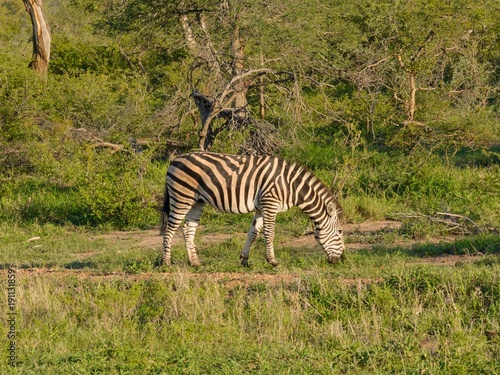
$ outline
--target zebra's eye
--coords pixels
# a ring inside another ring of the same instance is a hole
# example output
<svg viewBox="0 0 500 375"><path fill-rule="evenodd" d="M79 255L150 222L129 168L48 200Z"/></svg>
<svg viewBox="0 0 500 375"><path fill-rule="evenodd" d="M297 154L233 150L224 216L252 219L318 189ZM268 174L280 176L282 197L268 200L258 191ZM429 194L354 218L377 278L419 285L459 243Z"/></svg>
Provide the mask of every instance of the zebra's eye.
<svg viewBox="0 0 500 375"><path fill-rule="evenodd" d="M329 203L327 207L327 213L330 217L334 217L334 215L336 212L336 208L335 204L331 203Z"/></svg>

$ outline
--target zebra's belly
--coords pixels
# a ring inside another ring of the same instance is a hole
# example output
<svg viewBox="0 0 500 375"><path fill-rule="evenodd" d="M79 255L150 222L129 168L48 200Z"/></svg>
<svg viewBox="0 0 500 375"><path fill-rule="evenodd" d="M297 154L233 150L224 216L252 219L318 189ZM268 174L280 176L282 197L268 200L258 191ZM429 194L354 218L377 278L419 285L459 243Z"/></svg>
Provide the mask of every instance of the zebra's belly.
<svg viewBox="0 0 500 375"><path fill-rule="evenodd" d="M246 202L233 203L232 205L213 204L209 201L206 202L219 211L227 213L245 214L250 212L261 211L263 207L261 202L257 198ZM277 213L284 212L290 209L293 204L289 204L284 202L276 202L272 205L272 209Z"/></svg>
<svg viewBox="0 0 500 375"><path fill-rule="evenodd" d="M268 204L270 208L277 213L287 211L293 204L287 201L285 202L281 201L278 197L267 194L259 189L254 190L251 188L247 191L245 191L232 188L224 190L222 194L210 195L203 192L199 196L205 203L209 204L217 210L226 213L235 213L242 214L251 212L260 211L263 209L263 204ZM267 203L263 203L264 199Z"/></svg>
<svg viewBox="0 0 500 375"><path fill-rule="evenodd" d="M247 201L219 202L213 202L212 199L208 199L208 197L202 197L202 200L206 203L210 205L217 210L222 212L229 213L242 214L252 212L254 212L259 209L258 204L255 200L250 199Z"/></svg>

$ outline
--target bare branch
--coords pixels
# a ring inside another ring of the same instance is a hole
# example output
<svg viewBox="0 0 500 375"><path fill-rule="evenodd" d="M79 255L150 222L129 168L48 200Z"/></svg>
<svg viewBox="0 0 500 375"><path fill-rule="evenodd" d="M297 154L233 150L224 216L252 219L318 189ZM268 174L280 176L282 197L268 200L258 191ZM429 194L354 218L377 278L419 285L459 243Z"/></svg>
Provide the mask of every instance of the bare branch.
<svg viewBox="0 0 500 375"><path fill-rule="evenodd" d="M124 149L124 145L122 144L115 144L108 142L99 142L101 143L96 143L92 145L96 148L109 148L113 151L111 152L114 153L120 151Z"/></svg>
<svg viewBox="0 0 500 375"><path fill-rule="evenodd" d="M476 223L469 218L465 216L451 213L441 212L437 212L433 215L428 215L420 213L411 212L407 213L401 213L395 214L395 216L408 219L425 219L431 222L443 224L445 225L448 231L456 231L467 234L482 233L485 229L480 228ZM472 224L472 228L468 225L468 224Z"/></svg>

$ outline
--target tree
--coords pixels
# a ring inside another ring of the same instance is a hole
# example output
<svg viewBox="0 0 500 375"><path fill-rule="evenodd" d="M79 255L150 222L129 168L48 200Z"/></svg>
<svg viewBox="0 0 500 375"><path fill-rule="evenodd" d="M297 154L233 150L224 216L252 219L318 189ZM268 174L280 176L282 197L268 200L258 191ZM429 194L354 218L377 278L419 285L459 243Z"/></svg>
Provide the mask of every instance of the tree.
<svg viewBox="0 0 500 375"><path fill-rule="evenodd" d="M50 58L51 38L49 26L43 12L42 0L23 0L26 10L29 14L32 22L33 30L33 58L30 67L36 71L39 75L43 76L47 74Z"/></svg>
<svg viewBox="0 0 500 375"><path fill-rule="evenodd" d="M192 96L198 108L201 122L198 146L202 151L210 149L218 133L224 130L237 130L243 127L257 126L261 131L251 135L252 151L263 152L270 152L273 146L271 133L263 131L266 125L252 118L247 97L249 89L292 79L293 74L282 71L278 72L268 68L249 68L246 64L245 44L247 39L240 26L245 22L241 20L243 9L246 5L244 1L223 1L206 6L200 3L187 6L183 2L176 12L183 30L185 41L193 59L188 80L192 90ZM256 80L264 75L275 76L271 81ZM220 118L223 123L216 127L213 121ZM261 139L254 142L256 137Z"/></svg>
<svg viewBox="0 0 500 375"><path fill-rule="evenodd" d="M361 0L357 2L306 0L256 2L248 0L151 0L110 1L103 19L106 27L123 41L128 59L151 77L176 76L176 82L167 82L173 89L165 96L169 113L183 113L183 119L192 118L199 133L198 147L207 149L228 130L230 134L246 132L253 126L257 135L267 121L256 121L264 108L269 109L262 117L275 124L317 123L328 129L321 134L332 138L350 131L362 131L366 140L379 143L409 145L425 140L434 140L428 135L443 134L449 139L460 132L460 115L466 107L471 117L493 102L498 95L498 74L493 73L498 53L491 46L498 44L498 24L486 9L498 7L493 0L478 3L467 0L451 2L417 0L412 2ZM151 61L170 62L177 58L175 65L146 64L146 56L157 53L163 55ZM282 85L283 81L292 79L295 83Z"/></svg>
<svg viewBox="0 0 500 375"><path fill-rule="evenodd" d="M192 96L200 112L201 126L200 136L198 145L201 150L209 150L215 138L220 131L228 129L236 129L242 126L249 126L258 122L251 117L247 107L247 92L250 87L258 86L262 89L265 84L262 80L258 79L265 75L283 76L283 80L293 80L293 74L289 72L276 72L270 69L263 68L261 69L250 69L246 71L239 70L239 74L235 75L227 84L224 90L215 97L210 97L195 91ZM273 145L269 143L269 133L259 135L260 140L251 139L260 143L254 143L253 151L261 152L271 152ZM211 121L216 119L222 119L226 122L221 126L215 129ZM262 131L263 124L259 123L260 126ZM258 135L253 133L253 138Z"/></svg>
<svg viewBox="0 0 500 375"><path fill-rule="evenodd" d="M368 93L375 114L378 103L388 99L392 102L393 110L392 128L389 132L392 139L406 146L422 141L431 142L439 140L439 133L446 133L445 138L450 139L462 132L459 124L450 122L457 111L469 115L481 111L496 95L487 77L492 77L493 64L485 58L494 37L496 22L484 12L489 7L498 8L494 1L489 4L460 0L453 2L427 1L401 2L364 0L354 6L348 2L340 5L334 22L340 30L328 37L333 47L330 59L338 70L338 76L353 85L356 91ZM371 122L372 132L376 136Z"/></svg>
<svg viewBox="0 0 500 375"><path fill-rule="evenodd" d="M196 0L176 2L146 2L142 0L130 0L122 3L119 9L110 6L104 22L107 29L122 36L128 30L142 30L149 35L155 30L155 35L163 35L157 43L170 43L169 48L188 52L184 64L189 63L185 80L199 112L199 133L198 148L203 149L210 149L217 135L224 131L243 131L251 133L241 152L269 152L274 149L273 126L263 118L266 104L264 87L277 86L296 79L296 75L276 64L284 54L277 45L273 45L274 51L270 51L267 39L276 35L263 35L262 29L256 28L255 17L264 23L266 18L265 5L243 0L222 0L216 1ZM249 96L256 92L259 100L250 104ZM278 58L265 56L266 52L277 54ZM260 119L251 112L261 113ZM143 45L151 42L151 38L144 41ZM251 110L254 103L258 110ZM280 10L279 17L283 16L284 11Z"/></svg>

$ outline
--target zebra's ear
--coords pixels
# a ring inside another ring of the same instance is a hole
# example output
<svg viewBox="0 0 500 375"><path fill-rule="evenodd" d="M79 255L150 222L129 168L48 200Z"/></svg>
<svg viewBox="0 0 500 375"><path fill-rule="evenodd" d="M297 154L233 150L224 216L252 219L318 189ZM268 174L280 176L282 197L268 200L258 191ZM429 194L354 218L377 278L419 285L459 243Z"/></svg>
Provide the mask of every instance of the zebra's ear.
<svg viewBox="0 0 500 375"><path fill-rule="evenodd" d="M336 205L334 203L330 202L327 206L327 214L332 217L334 216L337 210Z"/></svg>

